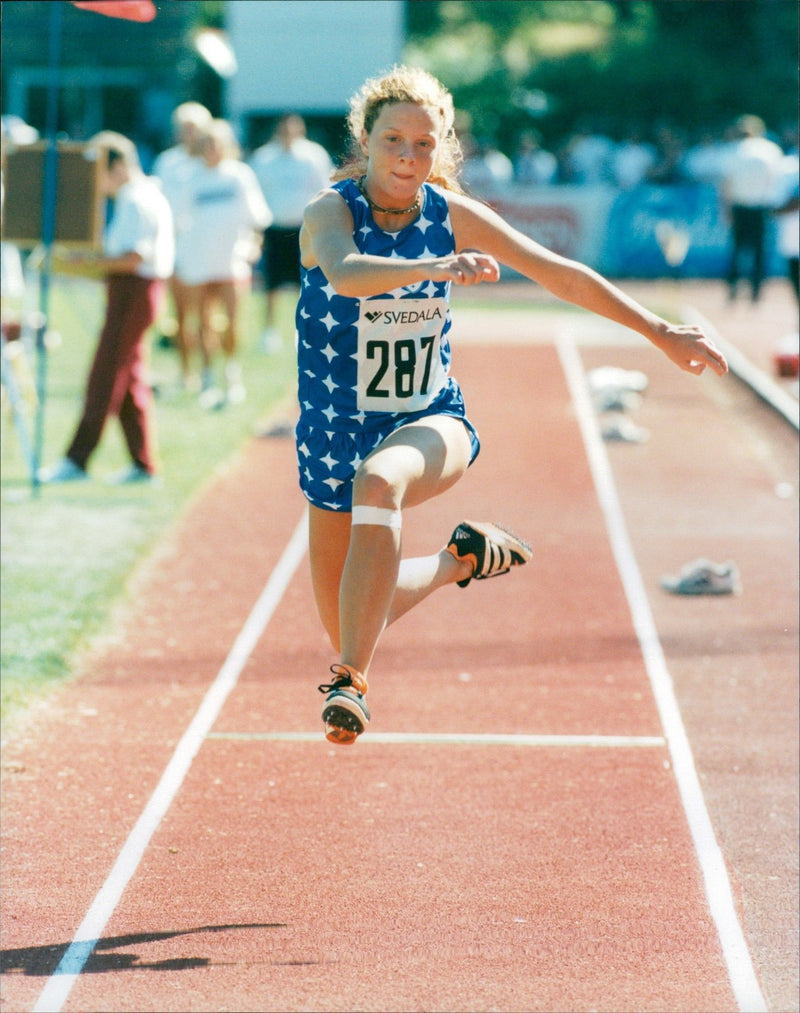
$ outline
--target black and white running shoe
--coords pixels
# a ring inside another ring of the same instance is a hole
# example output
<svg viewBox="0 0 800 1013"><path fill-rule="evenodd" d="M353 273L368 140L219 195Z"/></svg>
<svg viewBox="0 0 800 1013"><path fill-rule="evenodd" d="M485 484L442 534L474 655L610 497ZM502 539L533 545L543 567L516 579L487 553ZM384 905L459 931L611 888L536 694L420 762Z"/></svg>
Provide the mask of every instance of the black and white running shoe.
<svg viewBox="0 0 800 1013"><path fill-rule="evenodd" d="M532 556L531 546L507 529L499 525L489 522L464 521L455 529L446 549L457 559L473 562L473 572L471 576L457 582L459 587L466 587L472 579L485 579L509 572L512 567L526 564Z"/></svg>

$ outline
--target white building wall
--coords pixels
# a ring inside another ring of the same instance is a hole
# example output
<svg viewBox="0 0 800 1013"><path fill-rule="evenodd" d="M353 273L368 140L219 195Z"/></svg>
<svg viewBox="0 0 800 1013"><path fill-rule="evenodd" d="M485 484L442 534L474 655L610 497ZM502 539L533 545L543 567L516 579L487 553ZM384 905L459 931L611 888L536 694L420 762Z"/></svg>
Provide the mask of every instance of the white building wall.
<svg viewBox="0 0 800 1013"><path fill-rule="evenodd" d="M339 115L346 111L349 98L366 78L380 73L400 61L405 34L403 0L235 0L226 6L226 28L237 59L238 71L226 84L227 117L238 125L249 112L278 112L284 110Z"/></svg>

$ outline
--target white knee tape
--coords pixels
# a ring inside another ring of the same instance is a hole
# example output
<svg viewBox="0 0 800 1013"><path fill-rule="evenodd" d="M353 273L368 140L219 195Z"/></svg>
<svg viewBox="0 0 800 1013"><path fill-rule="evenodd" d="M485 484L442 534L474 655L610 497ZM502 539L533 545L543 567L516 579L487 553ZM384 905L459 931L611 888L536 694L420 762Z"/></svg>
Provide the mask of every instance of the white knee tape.
<svg viewBox="0 0 800 1013"><path fill-rule="evenodd" d="M399 530L402 526L402 511L365 505L353 506L351 518L351 525L362 525L366 524L384 526Z"/></svg>

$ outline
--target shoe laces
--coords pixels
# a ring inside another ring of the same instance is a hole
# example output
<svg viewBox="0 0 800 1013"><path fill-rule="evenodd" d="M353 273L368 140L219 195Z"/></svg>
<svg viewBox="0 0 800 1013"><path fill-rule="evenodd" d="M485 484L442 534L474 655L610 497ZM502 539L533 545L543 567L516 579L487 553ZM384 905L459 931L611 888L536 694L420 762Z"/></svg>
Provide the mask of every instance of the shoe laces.
<svg viewBox="0 0 800 1013"><path fill-rule="evenodd" d="M330 684L322 684L317 687L320 693L327 694L335 690L340 690L351 687L361 695L366 694L368 687L367 681L362 674L349 666L341 664L331 666L330 670L335 677Z"/></svg>

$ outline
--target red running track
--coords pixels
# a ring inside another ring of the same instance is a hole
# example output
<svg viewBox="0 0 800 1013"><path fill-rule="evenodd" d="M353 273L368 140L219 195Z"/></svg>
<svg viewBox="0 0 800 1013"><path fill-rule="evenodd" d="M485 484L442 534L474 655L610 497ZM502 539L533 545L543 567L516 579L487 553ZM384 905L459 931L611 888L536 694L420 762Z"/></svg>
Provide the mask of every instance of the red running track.
<svg viewBox="0 0 800 1013"><path fill-rule="evenodd" d="M697 853L691 830L706 814L703 796L690 791L694 769L681 744L680 714L667 742L652 675L636 633L580 427L582 407L570 398L564 366L551 345L458 347L455 364L483 439L482 455L456 490L406 516L406 551L436 551L462 516L497 518L527 536L536 549L531 564L506 578L443 591L386 633L370 675L370 731L351 749L332 747L321 736L317 688L333 659L315 614L298 526L304 509L295 482L291 440L256 440L193 505L176 532L138 576L133 601L114 636L87 659L82 677L59 693L5 749L3 788L2 1009L175 1011L204 1010L511 1010L728 1010L767 1008L742 931L741 885L726 907L726 861ZM719 411L696 380L670 374L664 383L694 410ZM282 581L253 620L253 648L231 649L276 565ZM207 728L195 720L205 696Z"/></svg>

